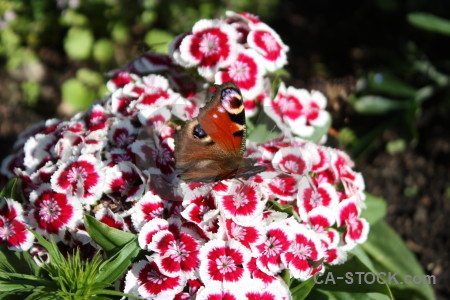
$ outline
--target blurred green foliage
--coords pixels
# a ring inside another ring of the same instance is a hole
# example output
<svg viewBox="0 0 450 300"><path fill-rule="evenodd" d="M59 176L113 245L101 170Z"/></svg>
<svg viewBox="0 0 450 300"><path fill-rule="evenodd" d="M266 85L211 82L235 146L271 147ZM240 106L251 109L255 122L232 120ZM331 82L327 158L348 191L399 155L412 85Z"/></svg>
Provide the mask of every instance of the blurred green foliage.
<svg viewBox="0 0 450 300"><path fill-rule="evenodd" d="M420 137L417 126L417 122L427 101L434 101L433 105L441 106L444 111L450 111L450 103L446 100L450 95L450 56L433 62L428 54L420 49L414 40L409 40L404 50L407 54L404 61L397 62L403 64L401 69L395 70L393 65L390 70L385 67L383 72L370 72L359 81L362 86L358 94L350 96L350 102L354 110L361 115L379 115L384 117L380 123L370 131L354 142L352 147L354 156L366 154L379 141L382 134L386 128L392 128L400 125L406 129L403 135L411 142L417 144ZM437 34L450 35L450 21L428 13L412 12L406 15L406 22L420 30L424 29ZM406 147L405 140L401 139L396 141L391 141L386 144L387 153L394 154L402 152ZM421 84L416 84L419 77ZM439 70L442 65L444 71Z"/></svg>
<svg viewBox="0 0 450 300"><path fill-rule="evenodd" d="M104 73L126 63L143 52L143 49L150 49L155 52L167 53L169 44L175 35L189 31L194 23L201 18L210 18L222 16L225 10L250 11L264 18L270 18L274 13L273 9L278 5L278 1L264 0L253 1L247 0L208 1L202 0L189 1L185 0L166 1L156 0L134 0L130 1L112 0L56 0L52 1L42 0L1 0L0 5L0 60L6 67L7 72L16 74L19 69L20 76L14 76L19 82L21 97L26 105L35 106L39 101L41 89L39 88L46 77L57 78L62 94L61 99L77 110L86 109L94 99L104 96ZM75 70L81 67L88 70L102 80L89 83L81 79ZM44 67L44 72L35 76L27 66L31 64L37 64Z"/></svg>

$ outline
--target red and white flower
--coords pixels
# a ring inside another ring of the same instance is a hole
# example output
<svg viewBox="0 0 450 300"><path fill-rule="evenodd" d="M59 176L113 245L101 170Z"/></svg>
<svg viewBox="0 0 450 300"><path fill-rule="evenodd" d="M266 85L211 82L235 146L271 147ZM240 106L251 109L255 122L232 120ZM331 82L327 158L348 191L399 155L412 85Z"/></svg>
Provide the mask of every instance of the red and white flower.
<svg viewBox="0 0 450 300"><path fill-rule="evenodd" d="M174 142L173 138L162 139L158 136L154 136L147 140L138 140L131 145L131 150L138 158L137 165L140 167L144 166L151 167L158 169L164 174L172 174L174 170Z"/></svg>
<svg viewBox="0 0 450 300"><path fill-rule="evenodd" d="M4 198L0 198L0 243L6 242L7 246L9 250L20 251L27 251L32 245L34 240L34 236L31 232L27 230L27 225L24 220L23 213L23 209L21 205L16 201L11 199Z"/></svg>
<svg viewBox="0 0 450 300"><path fill-rule="evenodd" d="M44 165L51 157L50 148L55 144L57 139L55 135L36 134L38 135L31 137L27 140L24 146L24 165L28 171L34 171L38 168Z"/></svg>
<svg viewBox="0 0 450 300"><path fill-rule="evenodd" d="M259 244L263 241L264 235L264 230L261 225L249 226L243 226L236 223L231 219L226 219L225 221L226 231L229 238L236 240L246 247L250 249L251 245Z"/></svg>
<svg viewBox="0 0 450 300"><path fill-rule="evenodd" d="M128 293L148 299L173 299L175 295L181 292L186 283L186 279L180 275L172 277L164 275L160 270L155 262L143 260L133 265L132 269L128 272L125 278L125 285L124 292Z"/></svg>
<svg viewBox="0 0 450 300"><path fill-rule="evenodd" d="M146 184L146 180L143 175L142 171L133 164L128 162L120 162L120 163L111 167L106 167L105 171L106 175L105 182L107 187L103 190L111 196L117 196L124 200L128 202L135 201L141 198L145 190Z"/></svg>
<svg viewBox="0 0 450 300"><path fill-rule="evenodd" d="M254 49L261 55L264 60L264 65L268 71L272 72L278 69L283 67L287 62L287 58L286 54L289 49L281 40L278 34L265 24L259 22L248 34L247 41L250 48Z"/></svg>
<svg viewBox="0 0 450 300"><path fill-rule="evenodd" d="M107 85L111 92L110 96L95 103L88 112L78 113L68 121L50 120L37 125L22 134L14 147L16 153L7 158L0 169L0 183L13 176L19 176L25 198L23 206L12 200L0 200L0 242L6 242L9 248L22 251L30 248L34 236L25 228L29 225L46 236L56 235L68 250L81 245L92 250L99 248L82 222L82 214L93 215L106 225L125 231L137 232L139 245L147 255L147 259L134 264L126 275L124 292L148 299L290 299L289 290L281 277L282 272L288 270L292 277L304 280L325 270L324 264L338 264L345 261L347 251L367 238L368 224L360 215L364 204L364 182L360 173L355 172L353 162L344 152L304 140L299 137L317 140L329 125L329 115L325 112L326 100L322 93L287 87L281 82L276 95L272 95L275 82L269 72L276 71L286 63L287 48L272 29L251 14L227 12L227 18L219 20L202 20L196 23L191 33L181 35L172 43L171 56L148 53L113 73ZM174 159L174 135L179 122L194 118L205 101L206 92L213 79L218 83L232 80L241 88L247 117L258 127L258 111L262 103L267 114L284 134L263 144L247 141L247 156L267 166L267 170L248 179L233 179L210 183L185 183L178 177ZM35 257L48 255L36 247L32 252Z"/></svg>
<svg viewBox="0 0 450 300"><path fill-rule="evenodd" d="M261 270L257 265L257 259L253 256L246 267L250 270L251 277L257 284L258 285L266 287L273 283L274 283L281 280L281 278L275 275L268 274L267 272Z"/></svg>
<svg viewBox="0 0 450 300"><path fill-rule="evenodd" d="M236 47L237 33L233 27L220 20L200 20L192 27L192 33L184 37L181 42L178 49L180 55L173 55L176 62L185 67L191 67L198 66L198 70L199 74L208 80L212 81L219 68L225 67L234 61L236 57Z"/></svg>
<svg viewBox="0 0 450 300"><path fill-rule="evenodd" d="M175 296L174 300L183 300L198 299L198 292L201 287L203 287L203 285L200 280L196 279L188 279L187 282L187 290L185 287L184 292L179 293Z"/></svg>
<svg viewBox="0 0 450 300"><path fill-rule="evenodd" d="M281 200L288 200L292 201L296 196L298 189L298 179L293 176L285 174L279 174L276 172L272 172L278 174L268 181L267 186L270 192L271 196L272 196Z"/></svg>
<svg viewBox="0 0 450 300"><path fill-rule="evenodd" d="M236 59L228 66L224 67L224 70L217 73L215 77L215 82L220 84L229 81L233 81L238 85L245 100L246 99L253 99L263 92L263 77L265 73L264 62L254 50L250 49L243 49L239 51Z"/></svg>
<svg viewBox="0 0 450 300"><path fill-rule="evenodd" d="M57 192L67 194L72 198L84 204L94 204L101 196L104 190L104 172L103 167L100 161L92 155L83 155L81 156L61 165L53 175L51 178L52 189Z"/></svg>
<svg viewBox="0 0 450 300"><path fill-rule="evenodd" d="M332 209L334 209L338 206L339 198L336 190L331 184L324 182L317 185L311 185L311 180L307 180L307 178L301 180L297 196L297 205L299 209L299 213L303 220L308 220L308 216L310 212L314 209L318 207L326 207Z"/></svg>
<svg viewBox="0 0 450 300"><path fill-rule="evenodd" d="M113 212L110 208L106 207L101 207L95 214L95 218L101 222L113 228L115 228L124 231L129 231L128 227L123 218L123 217L118 214Z"/></svg>
<svg viewBox="0 0 450 300"><path fill-rule="evenodd" d="M219 209L223 212L225 217L230 218L235 222L242 225L249 224L254 224L258 222L258 217L261 217L267 198L258 185L254 184L238 184L234 181L230 181L228 188L225 190L218 191L216 197Z"/></svg>
<svg viewBox="0 0 450 300"><path fill-rule="evenodd" d="M308 159L309 154L301 148L293 146L289 147L282 148L275 154L272 160L272 164L281 170L290 174L304 175L306 173L311 170L312 164L310 159Z"/></svg>
<svg viewBox="0 0 450 300"><path fill-rule="evenodd" d="M250 281L247 285L242 288L241 293L244 298L241 299L256 300L262 299L267 300L282 300L291 298L288 287L285 285L281 279L280 279L268 286L262 286L257 283L259 282L254 282Z"/></svg>
<svg viewBox="0 0 450 300"><path fill-rule="evenodd" d="M316 236L313 231L308 230L305 225L294 222L291 222L290 232L292 241L289 250L281 254L281 259L283 263L289 270L292 276L303 281L307 279L311 276L311 273L315 267L312 264L312 262L318 262L324 255L320 240Z"/></svg>
<svg viewBox="0 0 450 300"><path fill-rule="evenodd" d="M326 99L320 92L314 91L311 95L306 89L297 89L293 87L286 88L282 82L274 99L266 98L264 105L264 110L276 123L281 130L287 135L295 134L304 137L310 137L314 131L314 127L320 127L326 125L330 118L329 114L325 111L326 103Z"/></svg>
<svg viewBox="0 0 450 300"><path fill-rule="evenodd" d="M158 218L155 218L150 221L144 225L139 233L138 238L138 242L141 248L145 250L149 250L149 245L152 241L154 235L160 231L169 229L169 224L167 220Z"/></svg>
<svg viewBox="0 0 450 300"><path fill-rule="evenodd" d="M201 279L207 287L210 283L216 282L220 283L225 289L232 286L245 283L250 277L249 271L245 266L250 259L251 255L248 249L243 246L238 242L234 240L225 241L221 240L212 240L201 247L199 259L200 259L200 266L199 271Z"/></svg>
<svg viewBox="0 0 450 300"><path fill-rule="evenodd" d="M114 146L120 148L125 148L136 140L137 136L138 130L131 122L130 120L126 119L121 120L116 118L116 122L111 126L108 136L108 141Z"/></svg>
<svg viewBox="0 0 450 300"><path fill-rule="evenodd" d="M179 96L179 95L173 92L170 87L169 82L166 78L160 75L151 74L144 77L140 80L136 84L135 90L140 96L136 105L138 109L152 108L156 108L163 105L169 105L173 103Z"/></svg>
<svg viewBox="0 0 450 300"><path fill-rule="evenodd" d="M62 240L67 229L73 229L78 223L82 221L83 214L81 204L77 201L73 201L69 200L66 194L57 193L52 190L50 184L44 184L30 194L30 201L32 206L30 213L30 224L35 228L37 232L47 237L53 235L56 240Z"/></svg>
<svg viewBox="0 0 450 300"><path fill-rule="evenodd" d="M337 220L338 226L345 226L345 231L343 235L343 240L346 244L343 249L351 249L357 244L363 243L367 238L369 230L369 226L368 222L364 219L359 217L360 213L360 208L355 204L355 199L352 198L341 201L338 206L339 211Z"/></svg>
<svg viewBox="0 0 450 300"><path fill-rule="evenodd" d="M286 225L285 221L271 223L268 227L266 234L266 240L262 243L256 246L257 250L258 250L257 263L258 268L269 274L276 274L282 270L282 263L281 258L282 254L286 252L290 248L291 244L289 237L289 230Z"/></svg>
<svg viewBox="0 0 450 300"><path fill-rule="evenodd" d="M162 199L157 195L155 195L151 192L146 192L143 196L135 205L132 209L131 216L134 228L139 232L144 225L150 221L157 218L161 218L162 220L163 214L164 204Z"/></svg>
<svg viewBox="0 0 450 300"><path fill-rule="evenodd" d="M216 282L212 282L199 289L197 294L195 298L197 300L237 300L242 299L240 292L235 289L224 289L221 283Z"/></svg>
<svg viewBox="0 0 450 300"><path fill-rule="evenodd" d="M160 272L167 276L173 277L181 274L190 278L194 278L194 273L197 269L199 264L199 242L187 233L182 232L176 235L169 230L161 230L154 235L151 242L148 246L148 248L156 253L154 260L158 266Z"/></svg>
<svg viewBox="0 0 450 300"><path fill-rule="evenodd" d="M117 71L114 75L107 83L107 87L110 92L113 92L119 88L123 87L127 84L132 82L132 78L129 73L130 72L122 71Z"/></svg>

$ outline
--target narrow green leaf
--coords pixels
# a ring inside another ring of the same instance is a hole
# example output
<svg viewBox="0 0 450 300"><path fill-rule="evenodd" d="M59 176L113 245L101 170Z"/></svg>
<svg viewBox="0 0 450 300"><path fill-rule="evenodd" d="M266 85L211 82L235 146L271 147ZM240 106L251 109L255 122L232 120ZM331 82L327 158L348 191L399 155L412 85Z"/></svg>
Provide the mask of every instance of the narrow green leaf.
<svg viewBox="0 0 450 300"><path fill-rule="evenodd" d="M398 101L379 96L371 95L366 95L368 96L363 96L357 99L352 103L354 108L358 113L375 115L380 114L385 114L394 111L407 109L410 105L410 103L406 101Z"/></svg>
<svg viewBox="0 0 450 300"><path fill-rule="evenodd" d="M436 299L433 290L430 284L408 284L406 280L412 280L412 278L419 278L425 280L433 280L433 277L426 277L420 265L414 255L398 235L389 225L382 221L371 227L368 241L361 246L372 259L378 272L383 272L393 274L397 273L395 279L388 283L395 295L408 293L410 299ZM404 277L409 275L411 278Z"/></svg>
<svg viewBox="0 0 450 300"><path fill-rule="evenodd" d="M355 247L350 251L350 254L355 256L364 264L371 270L374 272L376 272L375 266L374 266L372 261L365 251L362 249L360 245L359 245Z"/></svg>
<svg viewBox="0 0 450 300"><path fill-rule="evenodd" d="M357 256L354 256L342 265L331 266L322 276L315 278L316 288L326 290L339 292L362 293L378 293L386 295L391 299L394 299L388 286L386 283L379 283L377 280L376 273L363 263Z"/></svg>
<svg viewBox="0 0 450 300"><path fill-rule="evenodd" d="M96 290L92 291L93 294L102 295L111 295L115 296L126 297L136 299L142 299L141 297L129 294L124 293L117 291L103 289L101 290ZM105 299L109 299L111 298L107 298ZM91 297L90 299L92 299Z"/></svg>
<svg viewBox="0 0 450 300"><path fill-rule="evenodd" d="M35 284L27 280L14 280L14 282L7 280L0 280L0 292L22 291L27 290L31 290L39 286L39 284Z"/></svg>
<svg viewBox="0 0 450 300"><path fill-rule="evenodd" d="M19 200L18 183L18 179L14 177L10 179L0 192L0 198L4 197L6 198L13 199L20 202Z"/></svg>
<svg viewBox="0 0 450 300"><path fill-rule="evenodd" d="M315 283L314 278L309 278L309 279L303 282L302 282L294 287L290 287L290 291L293 299L299 300L303 300L304 299L308 296L315 285Z"/></svg>
<svg viewBox="0 0 450 300"><path fill-rule="evenodd" d="M2 244L0 247L0 271L11 272L26 274L36 275L40 269L38 265L34 262L29 252L22 252L12 251L8 250L6 244Z"/></svg>
<svg viewBox="0 0 450 300"><path fill-rule="evenodd" d="M277 74L275 74L275 76L273 80L272 79L272 83L271 88L272 86L271 93L271 98L273 99L277 96L280 85L282 81L279 75Z"/></svg>
<svg viewBox="0 0 450 300"><path fill-rule="evenodd" d="M412 13L408 14L407 18L409 23L414 26L421 29L446 35L450 35L450 20L442 18L429 13L415 12L417 13Z"/></svg>
<svg viewBox="0 0 450 300"><path fill-rule="evenodd" d="M281 204L278 202L273 200L269 200L269 202L271 206L272 209L276 211L285 213L289 215L290 216L294 215L294 213L292 205L285 204Z"/></svg>
<svg viewBox="0 0 450 300"><path fill-rule="evenodd" d="M46 249L50 257L50 259L54 261L54 262L59 261L63 261L64 259L63 255L61 253L55 243L53 239L52 238L52 242L47 241L47 240L35 231L31 229L27 230L31 231L41 245L42 246Z"/></svg>
<svg viewBox="0 0 450 300"><path fill-rule="evenodd" d="M111 227L97 220L93 217L85 214L84 219L84 223L88 232L92 239L102 247L108 254L114 253L120 249L123 246L135 239L136 235L119 230Z"/></svg>
<svg viewBox="0 0 450 300"><path fill-rule="evenodd" d="M311 291L313 292L308 295L307 299L316 300L373 300L386 300L391 299L386 295L375 293L352 293L344 292L317 290L319 289Z"/></svg>
<svg viewBox="0 0 450 300"><path fill-rule="evenodd" d="M138 243L137 236L133 239L124 246L115 254L99 266L99 272L96 279L101 282L109 282L113 283L117 279L126 271L133 261L137 256L141 250Z"/></svg>
<svg viewBox="0 0 450 300"><path fill-rule="evenodd" d="M416 89L411 86L402 80L388 73L369 73L367 80L367 90L370 92L382 93L391 96L395 97L414 98L416 94Z"/></svg>
<svg viewBox="0 0 450 300"><path fill-rule="evenodd" d="M366 207L366 209L362 210L361 217L365 218L369 223L371 225L372 225L383 219L386 215L387 209L387 205L384 199L379 197L376 197L368 193L365 193L366 197L365 203Z"/></svg>

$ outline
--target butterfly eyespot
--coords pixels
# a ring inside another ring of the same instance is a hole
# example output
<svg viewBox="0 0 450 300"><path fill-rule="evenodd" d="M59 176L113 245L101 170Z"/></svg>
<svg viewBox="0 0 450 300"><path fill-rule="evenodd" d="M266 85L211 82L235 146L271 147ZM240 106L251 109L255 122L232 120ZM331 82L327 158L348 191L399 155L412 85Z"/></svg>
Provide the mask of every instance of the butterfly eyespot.
<svg viewBox="0 0 450 300"><path fill-rule="evenodd" d="M227 88L222 91L221 96L221 100L227 110L227 111L235 113L235 111L236 111L240 112L243 108L243 101L242 97L238 91L232 88Z"/></svg>
<svg viewBox="0 0 450 300"><path fill-rule="evenodd" d="M205 131L203 129L198 123L194 128L193 131L193 135L195 138L202 139L206 137L207 135Z"/></svg>

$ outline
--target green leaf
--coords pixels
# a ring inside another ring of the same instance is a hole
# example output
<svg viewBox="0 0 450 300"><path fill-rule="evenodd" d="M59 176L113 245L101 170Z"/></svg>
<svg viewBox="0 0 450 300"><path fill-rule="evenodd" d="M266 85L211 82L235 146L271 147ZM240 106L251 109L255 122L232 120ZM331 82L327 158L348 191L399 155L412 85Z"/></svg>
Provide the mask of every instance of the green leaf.
<svg viewBox="0 0 450 300"><path fill-rule="evenodd" d="M64 48L69 57L76 60L84 60L89 58L91 50L93 45L94 39L92 32L88 29L81 28L75 27L69 28L69 30L64 40Z"/></svg>
<svg viewBox="0 0 450 300"><path fill-rule="evenodd" d="M96 98L96 95L94 91L90 89L79 80L74 78L71 78L63 83L61 88L62 92L62 100L68 104L72 107L77 110L85 110L93 103Z"/></svg>
<svg viewBox="0 0 450 300"><path fill-rule="evenodd" d="M361 293L377 293L385 295L392 299L393 299L389 286L385 283L379 283L376 279L376 273L359 259L357 256L354 256L343 264L329 267L323 275L314 278L316 284L315 288L338 292Z"/></svg>
<svg viewBox="0 0 450 300"><path fill-rule="evenodd" d="M429 61L425 59L421 59L423 60L416 60L413 65L414 69L422 73L426 76L432 80L436 82L439 87L445 87L449 84L450 80L450 78L448 75L441 72L437 70L437 68ZM420 91L419 89L418 93L420 94L415 98L419 100L425 96L428 91ZM423 89L429 88L429 86L425 86Z"/></svg>
<svg viewBox="0 0 450 300"><path fill-rule="evenodd" d="M88 24L88 18L84 15L80 13L73 9L66 9L62 16L59 22L63 25L72 27L75 26L83 26Z"/></svg>
<svg viewBox="0 0 450 300"><path fill-rule="evenodd" d="M390 299L389 296L377 293L350 293L346 292L328 291L321 290L317 289L312 291L308 296L307 299L316 300L328 300L326 299L333 300L386 300Z"/></svg>
<svg viewBox="0 0 450 300"><path fill-rule="evenodd" d="M24 94L24 99L28 106L34 106L37 102L41 89L40 84L37 82L33 80L29 80L21 83L21 88Z"/></svg>
<svg viewBox="0 0 450 300"><path fill-rule="evenodd" d="M271 97L273 100L277 96L278 92L279 89L282 81L278 73L272 81L271 90Z"/></svg>
<svg viewBox="0 0 450 300"><path fill-rule="evenodd" d="M247 120L248 126L247 136L249 140L259 143L263 143L275 138L279 136L281 133L275 122L261 110L258 115Z"/></svg>
<svg viewBox="0 0 450 300"><path fill-rule="evenodd" d="M25 274L36 275L39 271L39 267L33 260L29 252L24 252L12 251L8 250L6 244L2 244L0 247L0 271L15 273L20 273Z"/></svg>
<svg viewBox="0 0 450 300"><path fill-rule="evenodd" d="M406 148L406 141L403 139L397 139L387 142L386 147L386 152L392 155L398 154L404 152Z"/></svg>
<svg viewBox="0 0 450 300"><path fill-rule="evenodd" d="M84 84L88 86L98 86L103 84L103 77L100 73L87 68L79 68L81 69L77 70L76 77L79 80Z"/></svg>
<svg viewBox="0 0 450 300"><path fill-rule="evenodd" d="M408 14L407 18L409 23L414 26L425 30L442 34L450 36L450 21L446 19L438 17L432 14L428 13L417 12Z"/></svg>
<svg viewBox="0 0 450 300"><path fill-rule="evenodd" d="M365 193L366 197L365 204L366 205L366 209L362 210L362 212L361 217L365 218L369 223L370 225L374 225L375 224L381 220L386 216L387 209L387 205L384 199L379 197L376 197L368 193Z"/></svg>
<svg viewBox="0 0 450 300"><path fill-rule="evenodd" d="M352 249L349 253L351 255L355 256L364 264L370 269L373 271L375 271L376 270L371 259L366 252L362 249L360 245L358 245Z"/></svg>
<svg viewBox="0 0 450 300"><path fill-rule="evenodd" d="M280 204L279 202L272 200L270 200L268 201L272 209L276 211L285 213L289 215L290 216L294 215L294 213L292 205L284 204Z"/></svg>
<svg viewBox="0 0 450 300"><path fill-rule="evenodd" d="M124 24L120 22L118 23L116 23L113 27L111 35L114 41L119 43L124 45L130 36L130 33L128 27Z"/></svg>
<svg viewBox="0 0 450 300"><path fill-rule="evenodd" d="M51 238L51 242L48 241L43 237L35 231L31 229L27 230L31 231L38 241L40 245L44 247L47 251L49 255L51 261L55 263L60 262L65 260L65 259L52 237L49 238Z"/></svg>
<svg viewBox="0 0 450 300"><path fill-rule="evenodd" d="M115 296L126 297L134 299L142 299L141 297L129 294L124 293L117 291L103 289L101 290L95 290L92 292L96 294L107 295L111 295ZM105 297L101 297L101 299L105 299L109 300L112 298ZM100 298L91 297L88 299L98 299Z"/></svg>
<svg viewBox="0 0 450 300"><path fill-rule="evenodd" d="M392 280L389 284L395 296L400 299L401 294L403 299L436 299L433 290L429 284L407 284L405 281L405 275L414 277L417 276L426 279L432 279L432 277L426 277L420 265L413 254L394 230L389 225L382 221L371 227L371 230L367 242L361 246L372 259L378 272L382 272L394 274L398 272L395 277L398 282ZM404 298L405 294L409 296Z"/></svg>
<svg viewBox="0 0 450 300"><path fill-rule="evenodd" d="M18 180L16 177L12 177L7 183L0 192L0 198L3 198L1 197L12 199L20 202L19 199L19 189Z"/></svg>
<svg viewBox="0 0 450 300"><path fill-rule="evenodd" d="M147 33L144 39L146 44L151 48L153 52L167 54L169 49L169 45L172 41L174 38L173 34L170 33L164 30L157 29L153 29Z"/></svg>
<svg viewBox="0 0 450 300"><path fill-rule="evenodd" d="M105 63L111 61L114 57L114 45L111 41L111 40L104 38L103 38L96 41L93 48L93 56L95 60L101 63Z"/></svg>
<svg viewBox="0 0 450 300"><path fill-rule="evenodd" d="M314 278L309 278L309 279L293 287L291 286L289 290L290 290L292 298L298 300L302 300L306 298L308 296L315 285L315 283Z"/></svg>
<svg viewBox="0 0 450 300"><path fill-rule="evenodd" d="M116 280L128 269L132 262L137 256L141 250L138 243L137 237L136 237L124 246L120 248L118 252L111 257L100 265L99 269L99 273L96 278L99 282L110 282L112 283Z"/></svg>
<svg viewBox="0 0 450 300"><path fill-rule="evenodd" d="M409 85L407 83L392 75L387 73L369 73L367 80L367 90L371 92L382 93L390 96L399 97L409 98L411 99L415 97L416 93L416 89Z"/></svg>
<svg viewBox="0 0 450 300"><path fill-rule="evenodd" d="M407 109L410 105L410 103L405 101L397 101L389 99L384 97L372 95L366 95L368 96L363 96L357 99L352 103L354 108L358 113L365 114L370 114L374 115L379 114L385 114L394 111Z"/></svg>
<svg viewBox="0 0 450 300"><path fill-rule="evenodd" d="M98 244L109 254L113 254L120 250L122 247L131 242L136 238L136 235L119 230L111 227L97 220L93 217L85 214L84 219L84 223L89 234L94 241Z"/></svg>

